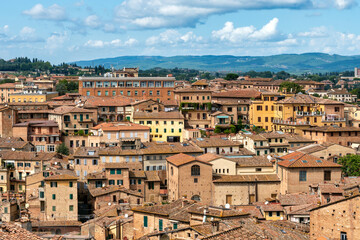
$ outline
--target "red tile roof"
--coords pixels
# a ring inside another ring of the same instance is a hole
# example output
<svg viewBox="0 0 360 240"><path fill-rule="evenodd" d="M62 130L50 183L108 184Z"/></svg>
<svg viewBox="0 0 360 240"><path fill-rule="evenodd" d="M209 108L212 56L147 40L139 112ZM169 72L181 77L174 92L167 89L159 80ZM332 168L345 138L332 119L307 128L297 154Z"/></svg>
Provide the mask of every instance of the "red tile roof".
<svg viewBox="0 0 360 240"><path fill-rule="evenodd" d="M299 152L293 152L278 158L283 161L278 162L278 165L288 168L304 168L311 167L309 168L318 167L334 167L341 168L341 165L338 164L333 162L322 159L319 158L312 155L307 154Z"/></svg>
<svg viewBox="0 0 360 240"><path fill-rule="evenodd" d="M107 123L102 123L92 128L92 130L95 130L102 129L102 131L125 131L144 130L149 130L150 128L150 127L128 122L105 122Z"/></svg>
<svg viewBox="0 0 360 240"><path fill-rule="evenodd" d="M200 160L195 157L185 154L181 153L179 154L178 154L171 156L167 158L166 157L167 161L176 166L180 166L191 162L197 161L208 165L212 165L212 164L205 161Z"/></svg>

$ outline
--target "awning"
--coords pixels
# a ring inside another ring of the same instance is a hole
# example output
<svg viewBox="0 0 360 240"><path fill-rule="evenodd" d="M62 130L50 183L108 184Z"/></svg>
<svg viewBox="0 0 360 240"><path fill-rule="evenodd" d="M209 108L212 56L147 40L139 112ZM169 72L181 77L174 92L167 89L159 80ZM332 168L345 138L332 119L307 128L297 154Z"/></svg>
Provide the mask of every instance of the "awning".
<svg viewBox="0 0 360 240"><path fill-rule="evenodd" d="M225 119L230 117L228 116L217 116L217 118Z"/></svg>

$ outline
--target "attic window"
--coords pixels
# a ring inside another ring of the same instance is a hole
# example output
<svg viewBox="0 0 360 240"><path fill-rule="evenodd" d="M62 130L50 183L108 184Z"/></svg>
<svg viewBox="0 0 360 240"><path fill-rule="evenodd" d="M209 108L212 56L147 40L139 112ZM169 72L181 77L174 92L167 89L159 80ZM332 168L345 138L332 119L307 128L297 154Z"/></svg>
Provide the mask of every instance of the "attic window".
<svg viewBox="0 0 360 240"><path fill-rule="evenodd" d="M307 163L309 161L305 160L302 160L303 163Z"/></svg>
<svg viewBox="0 0 360 240"><path fill-rule="evenodd" d="M322 160L316 160L317 163L322 163Z"/></svg>

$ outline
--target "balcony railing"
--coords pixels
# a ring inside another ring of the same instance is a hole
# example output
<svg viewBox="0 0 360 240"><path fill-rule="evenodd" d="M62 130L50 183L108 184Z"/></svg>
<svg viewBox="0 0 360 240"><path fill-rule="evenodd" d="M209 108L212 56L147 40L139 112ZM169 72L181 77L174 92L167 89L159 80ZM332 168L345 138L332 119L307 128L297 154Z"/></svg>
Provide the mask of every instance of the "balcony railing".
<svg viewBox="0 0 360 240"><path fill-rule="evenodd" d="M297 111L296 113L297 117L302 116L325 116L325 112L318 111L314 112L307 112L301 111Z"/></svg>
<svg viewBox="0 0 360 240"><path fill-rule="evenodd" d="M306 121L300 121L296 122L284 120L276 119L274 119L273 122L275 124L289 125L300 126L310 125L310 122Z"/></svg>
<svg viewBox="0 0 360 240"><path fill-rule="evenodd" d="M327 117L323 117L322 120L322 122L342 122L346 121L346 118L337 118Z"/></svg>

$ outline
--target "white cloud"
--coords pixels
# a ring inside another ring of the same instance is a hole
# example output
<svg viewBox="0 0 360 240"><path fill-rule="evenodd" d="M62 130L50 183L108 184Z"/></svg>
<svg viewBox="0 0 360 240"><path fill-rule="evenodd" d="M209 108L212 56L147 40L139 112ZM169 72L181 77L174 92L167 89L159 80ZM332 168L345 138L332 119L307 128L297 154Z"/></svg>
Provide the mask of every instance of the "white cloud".
<svg viewBox="0 0 360 240"><path fill-rule="evenodd" d="M357 2L354 0L334 0L335 7L339 9L346 9L351 8L357 5Z"/></svg>
<svg viewBox="0 0 360 240"><path fill-rule="evenodd" d="M9 30L9 26L8 25L4 25L4 27L2 27L2 31L4 32L8 32Z"/></svg>
<svg viewBox="0 0 360 240"><path fill-rule="evenodd" d="M186 43L190 43L199 42L203 39L201 36L197 36L192 32L188 32L183 35L178 32L178 31L172 29L164 31L157 36L153 36L149 37L146 41L146 45L150 46L153 45L163 44L168 45L174 45Z"/></svg>
<svg viewBox="0 0 360 240"><path fill-rule="evenodd" d="M100 18L96 15L91 15L86 18L85 17L84 24L87 26L91 28L97 28L101 26L102 24Z"/></svg>
<svg viewBox="0 0 360 240"><path fill-rule="evenodd" d="M35 34L35 29L26 26L22 28L19 35L23 37L33 37Z"/></svg>
<svg viewBox="0 0 360 240"><path fill-rule="evenodd" d="M329 8L335 7L341 9L353 7L356 0L265 0L229 0L225 1L221 0L170 0L125 0L120 5L115 8L115 16L121 26L129 28L164 28L193 27L202 22L208 17L212 15L217 15L234 12L242 10L287 9L306 9Z"/></svg>
<svg viewBox="0 0 360 240"><path fill-rule="evenodd" d="M124 42L123 41L119 39L115 39L110 41L94 40L89 40L83 45L86 47L98 48L111 47L119 47L132 46L137 44L138 42L137 40L133 38L130 38Z"/></svg>
<svg viewBox="0 0 360 240"><path fill-rule="evenodd" d="M309 37L313 38L322 37L327 37L328 35L327 31L328 31L326 27L324 26L320 26L322 27L315 27L310 30L311 31L305 32L301 32L297 34L300 37Z"/></svg>
<svg viewBox="0 0 360 240"><path fill-rule="evenodd" d="M52 50L59 49L57 48L62 48L62 47L66 40L68 40L68 36L66 32L61 34L59 33L53 33L51 36L47 38L45 48Z"/></svg>
<svg viewBox="0 0 360 240"><path fill-rule="evenodd" d="M58 21L60 20L64 20L66 19L66 15L65 10L64 8L56 4L54 4L46 8L41 4L36 4L36 5L31 8L31 9L23 11L23 14L28 15L35 19L50 20Z"/></svg>
<svg viewBox="0 0 360 240"><path fill-rule="evenodd" d="M211 32L214 39L218 39L222 41L228 41L234 43L241 42L245 40L262 41L270 40L279 38L280 34L278 33L277 26L279 21L278 18L274 18L268 22L268 23L258 30L253 26L247 26L243 27L235 28L233 22L226 22L223 28L219 30Z"/></svg>

